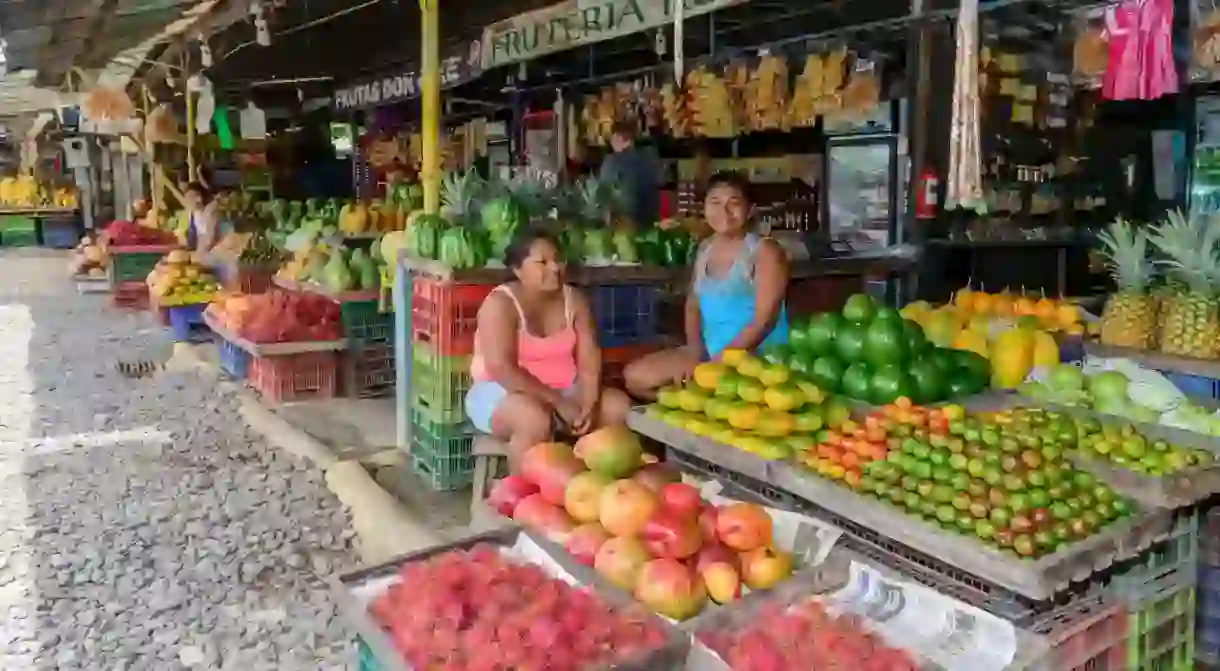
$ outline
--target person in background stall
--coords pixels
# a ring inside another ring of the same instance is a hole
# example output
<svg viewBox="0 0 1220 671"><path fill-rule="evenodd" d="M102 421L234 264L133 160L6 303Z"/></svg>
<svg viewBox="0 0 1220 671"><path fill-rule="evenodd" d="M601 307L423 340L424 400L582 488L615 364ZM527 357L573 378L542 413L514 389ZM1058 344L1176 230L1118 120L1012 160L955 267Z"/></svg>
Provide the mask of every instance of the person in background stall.
<svg viewBox="0 0 1220 671"><path fill-rule="evenodd" d="M648 355L628 365L624 373L628 392L641 399L652 399L660 387L685 381L699 363L718 359L725 350L755 351L764 346L786 343L788 339L788 321L784 299L789 278L787 255L779 244L752 231L750 227L751 204L748 193L749 182L737 173L718 173L710 178L705 198L705 217L713 233L699 246L692 271L692 281L686 297L684 313L685 345Z"/></svg>
<svg viewBox="0 0 1220 671"><path fill-rule="evenodd" d="M601 357L594 320L586 296L565 283L565 264L552 233L527 226L515 234L506 251L504 262L517 279L495 288L479 309L471 371L474 382L465 399L466 411L475 427L508 443L510 460L515 460L526 448L551 439L556 427L580 436L597 427L625 422L631 404L625 393L601 385Z"/></svg>
<svg viewBox="0 0 1220 671"><path fill-rule="evenodd" d="M660 188L663 183L663 171L661 161L655 148L637 146L637 125L631 121L619 121L614 124L610 143L613 153L604 159L599 176L600 181L616 185L622 197L623 214L629 216L637 225L644 226L650 225L658 220L660 208Z"/></svg>
<svg viewBox="0 0 1220 671"><path fill-rule="evenodd" d="M217 202L212 197L210 189L202 183L196 181L188 184L183 192L184 202L188 215L186 245L188 249L204 254L210 251L219 240L219 218Z"/></svg>

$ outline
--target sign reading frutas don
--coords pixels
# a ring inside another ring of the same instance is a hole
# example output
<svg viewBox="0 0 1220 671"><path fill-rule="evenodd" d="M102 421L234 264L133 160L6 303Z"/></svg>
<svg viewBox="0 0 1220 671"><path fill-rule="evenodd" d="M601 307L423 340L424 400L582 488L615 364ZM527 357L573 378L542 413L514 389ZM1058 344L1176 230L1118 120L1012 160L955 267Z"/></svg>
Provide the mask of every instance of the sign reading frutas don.
<svg viewBox="0 0 1220 671"><path fill-rule="evenodd" d="M332 97L332 108L341 111L392 104L417 98L421 93L421 82L419 69L414 67L400 72L371 78L347 85L335 91ZM445 89L465 83L477 77L481 71L479 42L472 42L452 49L445 55L440 64L441 87Z"/></svg>
<svg viewBox="0 0 1220 671"><path fill-rule="evenodd" d="M559 4L517 16L485 27L483 34L483 69L530 60L545 55L673 23L677 2L684 2L684 17L688 18L744 3L749 0L568 0Z"/></svg>

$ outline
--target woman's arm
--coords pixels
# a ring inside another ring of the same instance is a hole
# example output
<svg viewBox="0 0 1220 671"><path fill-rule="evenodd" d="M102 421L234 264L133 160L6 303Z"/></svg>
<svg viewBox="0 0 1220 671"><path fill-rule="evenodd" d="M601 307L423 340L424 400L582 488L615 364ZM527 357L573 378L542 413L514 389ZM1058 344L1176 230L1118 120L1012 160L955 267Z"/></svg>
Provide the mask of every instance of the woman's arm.
<svg viewBox="0 0 1220 671"><path fill-rule="evenodd" d="M569 298L572 302L573 318L577 338L576 353L577 375L577 390L583 420L592 420L601 392L602 356L598 342L595 320L587 299L583 292L569 289ZM573 427L579 429L583 427Z"/></svg>
<svg viewBox="0 0 1220 671"><path fill-rule="evenodd" d="M789 274L787 255L780 246L772 240L764 238L759 242L754 270L755 294L755 307L753 319L725 348L752 351L767 337L774 325L787 289Z"/></svg>
<svg viewBox="0 0 1220 671"><path fill-rule="evenodd" d="M686 340L686 347L698 355L700 360L705 353L702 332L701 319L696 292L693 281L685 297L684 314L684 328Z"/></svg>
<svg viewBox="0 0 1220 671"><path fill-rule="evenodd" d="M562 398L559 392L547 386L519 366L517 355L518 314L510 298L496 291L486 299L478 312L477 323L477 334L481 354L488 374L508 391L526 394L553 407L559 404Z"/></svg>

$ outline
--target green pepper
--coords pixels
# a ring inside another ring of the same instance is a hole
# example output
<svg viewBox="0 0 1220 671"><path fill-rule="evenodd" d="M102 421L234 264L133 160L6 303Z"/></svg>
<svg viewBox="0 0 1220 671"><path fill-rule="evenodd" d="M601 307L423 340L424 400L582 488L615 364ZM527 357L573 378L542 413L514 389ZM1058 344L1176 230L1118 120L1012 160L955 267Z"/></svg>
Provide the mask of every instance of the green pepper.
<svg viewBox="0 0 1220 671"><path fill-rule="evenodd" d="M644 265L659 266L667 265L665 252L660 229L650 228L636 237L637 256Z"/></svg>
<svg viewBox="0 0 1220 671"><path fill-rule="evenodd" d="M691 263L692 246L690 237L685 231L675 230L666 233L663 244L665 257L664 265L672 267L685 266Z"/></svg>

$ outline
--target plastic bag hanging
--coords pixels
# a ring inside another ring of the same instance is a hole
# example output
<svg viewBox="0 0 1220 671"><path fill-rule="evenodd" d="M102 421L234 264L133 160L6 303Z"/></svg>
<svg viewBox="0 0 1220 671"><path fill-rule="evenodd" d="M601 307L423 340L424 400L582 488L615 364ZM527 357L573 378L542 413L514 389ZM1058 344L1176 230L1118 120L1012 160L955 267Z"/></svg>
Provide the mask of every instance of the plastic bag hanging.
<svg viewBox="0 0 1220 671"><path fill-rule="evenodd" d="M961 0L956 31L956 53L950 145L950 160L946 190L946 206L972 208L983 203L981 159L978 32L978 0Z"/></svg>

